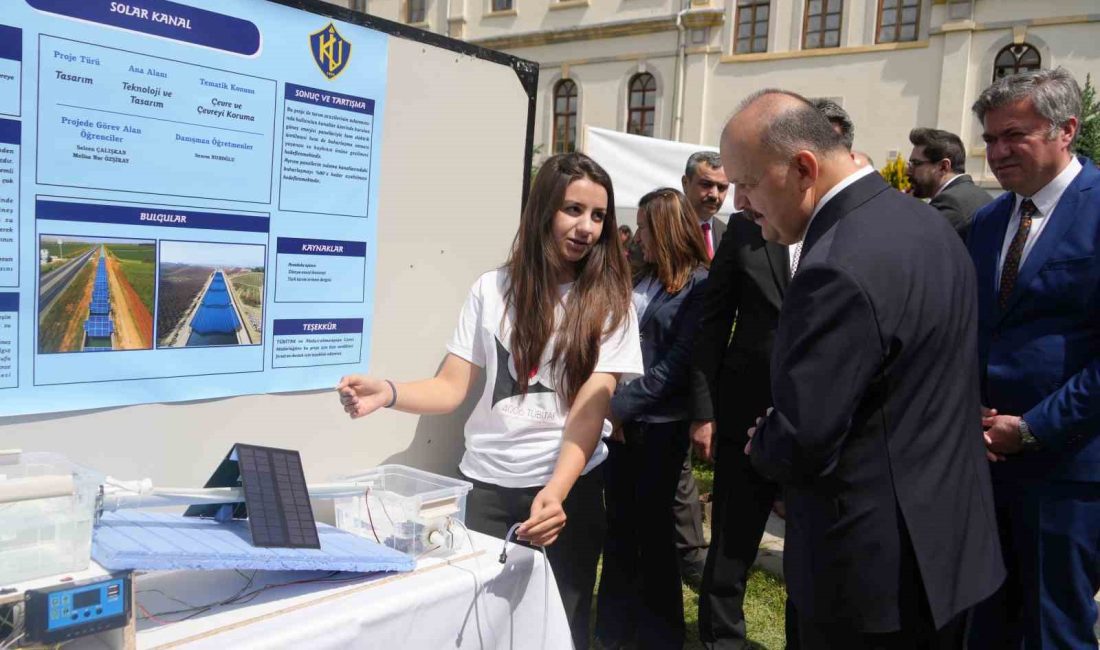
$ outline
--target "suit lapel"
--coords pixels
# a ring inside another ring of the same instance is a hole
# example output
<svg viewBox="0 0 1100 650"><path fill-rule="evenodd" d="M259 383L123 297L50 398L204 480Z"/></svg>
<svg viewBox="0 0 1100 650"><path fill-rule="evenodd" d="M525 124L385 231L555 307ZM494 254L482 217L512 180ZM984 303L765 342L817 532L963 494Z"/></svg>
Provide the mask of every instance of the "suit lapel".
<svg viewBox="0 0 1100 650"><path fill-rule="evenodd" d="M1077 207L1081 193L1089 190L1092 185L1088 167L1085 167L1070 184L1059 201L1053 213L1046 218L1052 220L1046 224L1021 268L1015 285L1007 303L1002 317L1013 308L1039 271L1057 248L1075 221L1078 215Z"/></svg>
<svg viewBox="0 0 1100 650"><path fill-rule="evenodd" d="M878 173L870 173L854 182L829 200L813 219L805 236L800 256L800 261L805 260L807 255L812 248L841 218L878 194L891 188Z"/></svg>
<svg viewBox="0 0 1100 650"><path fill-rule="evenodd" d="M773 242L765 241L764 246L764 250L767 257L772 276L776 284L780 298L782 299L784 295L790 279L790 268L789 251L787 246Z"/></svg>
<svg viewBox="0 0 1100 650"><path fill-rule="evenodd" d="M714 227L712 232L713 242L713 246L716 252L718 248L726 230L727 226L726 224L716 217L714 217L713 220Z"/></svg>
<svg viewBox="0 0 1100 650"><path fill-rule="evenodd" d="M662 287L648 304L644 313L640 316L639 325L639 332L643 331L649 322L653 317L661 305L663 305L672 296ZM655 279L654 281L660 282Z"/></svg>
<svg viewBox="0 0 1100 650"><path fill-rule="evenodd" d="M1015 194L1007 193L997 200L1001 203L993 208L988 218L990 222L988 228L983 228L980 236L973 228L971 236L976 239L969 244L970 249L977 252L975 262L978 287L979 307L982 313L996 315L996 319L1000 319L999 288L997 281L997 270L1000 258L1000 253L1012 212L1015 206Z"/></svg>

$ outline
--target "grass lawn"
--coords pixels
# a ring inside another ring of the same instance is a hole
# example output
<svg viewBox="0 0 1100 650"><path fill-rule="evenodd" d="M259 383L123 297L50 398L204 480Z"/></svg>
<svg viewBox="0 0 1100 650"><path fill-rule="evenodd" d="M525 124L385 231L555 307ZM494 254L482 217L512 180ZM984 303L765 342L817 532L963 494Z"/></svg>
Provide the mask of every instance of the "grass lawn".
<svg viewBox="0 0 1100 650"><path fill-rule="evenodd" d="M764 571L754 569L750 574L744 606L749 640L755 648L771 650L783 650L785 643L784 623L786 594L785 587L779 579ZM687 639L684 646L685 650L699 650L704 647L698 637L698 593L684 585L685 620L687 627Z"/></svg>
<svg viewBox="0 0 1100 650"><path fill-rule="evenodd" d="M155 262L156 249L152 242L148 244L106 244L107 250L121 260L131 260L143 262L151 264Z"/></svg>
<svg viewBox="0 0 1100 650"><path fill-rule="evenodd" d="M231 277L234 285L250 286L259 288L263 286L264 278L264 273L254 272L250 272Z"/></svg>
<svg viewBox="0 0 1100 650"><path fill-rule="evenodd" d="M118 261L120 268L133 288L140 298L142 302L148 310L150 315L154 313L153 301L154 297L155 273L155 265L150 261L142 261L120 257Z"/></svg>
<svg viewBox="0 0 1100 650"><path fill-rule="evenodd" d="M91 244L85 243L67 242L60 245L57 242L57 237L50 235L42 235L39 242L39 248L48 250L51 256L55 258L63 257L67 260L74 258L78 256L90 248Z"/></svg>
<svg viewBox="0 0 1100 650"><path fill-rule="evenodd" d="M750 574L744 606L749 640L753 648L771 650L783 650L785 643L784 621L786 593L784 584L772 574L754 568ZM698 626L698 593L693 589L685 585L683 591L686 631L685 650L701 650L705 647L699 639ZM591 620L594 626L596 613L595 600L594 596ZM594 648L601 647L595 642Z"/></svg>

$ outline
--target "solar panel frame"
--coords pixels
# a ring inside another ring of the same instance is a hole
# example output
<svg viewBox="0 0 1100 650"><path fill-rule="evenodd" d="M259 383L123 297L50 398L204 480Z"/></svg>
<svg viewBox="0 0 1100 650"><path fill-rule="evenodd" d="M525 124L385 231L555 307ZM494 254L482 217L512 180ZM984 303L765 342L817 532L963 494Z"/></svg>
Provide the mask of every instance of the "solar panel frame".
<svg viewBox="0 0 1100 650"><path fill-rule="evenodd" d="M114 330L113 321L109 316L101 315L90 315L84 326L85 333L92 338L109 338Z"/></svg>
<svg viewBox="0 0 1100 650"><path fill-rule="evenodd" d="M236 448L240 478L245 494L253 545L258 547L321 548L299 453L297 451L238 444Z"/></svg>
<svg viewBox="0 0 1100 650"><path fill-rule="evenodd" d="M110 313L110 308L109 299L106 297L97 298L93 297L89 310L91 315L106 315Z"/></svg>

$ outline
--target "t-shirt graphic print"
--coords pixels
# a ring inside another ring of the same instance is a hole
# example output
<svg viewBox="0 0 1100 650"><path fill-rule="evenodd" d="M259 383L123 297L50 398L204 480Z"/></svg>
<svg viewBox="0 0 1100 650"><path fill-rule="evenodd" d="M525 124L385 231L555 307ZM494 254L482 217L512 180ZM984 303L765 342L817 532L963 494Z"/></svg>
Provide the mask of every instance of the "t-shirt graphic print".
<svg viewBox="0 0 1100 650"><path fill-rule="evenodd" d="M554 340L548 344L535 374L529 379L527 394L521 395L509 343L511 339L511 317L505 315L504 297L508 280L506 271L499 269L483 274L471 288L448 351L484 369L486 379L483 391L465 426L465 452L460 465L461 473L476 480L512 488L543 486L552 475L560 447L567 411L557 394L555 374L549 364ZM595 372L619 373L626 379L642 375L643 369L636 312L631 307L628 320L602 340ZM585 474L606 459L607 449L601 440L585 469ZM568 284L559 286L563 306L573 286ZM605 420L603 435L610 435L610 423Z"/></svg>

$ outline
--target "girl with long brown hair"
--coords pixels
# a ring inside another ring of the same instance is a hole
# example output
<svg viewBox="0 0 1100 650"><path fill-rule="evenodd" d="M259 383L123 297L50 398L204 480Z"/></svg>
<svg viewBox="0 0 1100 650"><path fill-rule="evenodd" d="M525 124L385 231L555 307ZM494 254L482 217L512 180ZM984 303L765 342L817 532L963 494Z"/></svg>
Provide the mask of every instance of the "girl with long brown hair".
<svg viewBox="0 0 1100 650"><path fill-rule="evenodd" d="M404 384L357 375L343 378L337 388L344 408L354 419L386 407L417 414L448 413L460 406L483 368L486 374L485 387L465 427L466 449L458 470L474 484L466 514L469 528L503 539L512 523L520 523L518 539L546 549L578 649L587 648L589 611L605 526L602 471L593 471L608 455L602 437L612 431L605 417L620 376L637 376L643 372L636 314L630 300L630 278L618 235L611 179L601 167L582 153L553 156L543 164L534 182L506 265L482 275L471 289L440 371L432 378Z"/></svg>
<svg viewBox="0 0 1100 650"><path fill-rule="evenodd" d="M641 244L644 261L635 279L633 298L640 322L645 374L620 388L611 401L612 419L617 428L609 443L610 455L605 467L608 528L600 584L596 632L604 647L681 648L685 631L673 510L676 488L689 445L689 428L692 417L691 355L700 320L708 273L709 258L698 221L682 192L666 187L645 195L639 203L637 237Z"/></svg>

